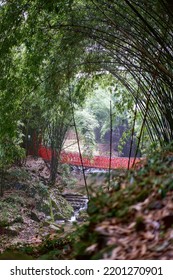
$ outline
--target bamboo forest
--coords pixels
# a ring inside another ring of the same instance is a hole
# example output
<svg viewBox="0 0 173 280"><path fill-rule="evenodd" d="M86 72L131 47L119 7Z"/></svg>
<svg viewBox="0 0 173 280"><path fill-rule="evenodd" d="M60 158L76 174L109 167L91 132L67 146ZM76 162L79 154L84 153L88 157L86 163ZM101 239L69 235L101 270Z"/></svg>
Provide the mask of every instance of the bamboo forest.
<svg viewBox="0 0 173 280"><path fill-rule="evenodd" d="M0 0L0 260L173 260L173 1L168 0Z"/></svg>

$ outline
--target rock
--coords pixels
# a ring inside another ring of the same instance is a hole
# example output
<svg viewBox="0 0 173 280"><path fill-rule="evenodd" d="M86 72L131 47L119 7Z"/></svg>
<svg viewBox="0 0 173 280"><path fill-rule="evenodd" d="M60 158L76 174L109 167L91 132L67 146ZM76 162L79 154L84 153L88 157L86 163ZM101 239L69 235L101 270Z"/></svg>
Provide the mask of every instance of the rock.
<svg viewBox="0 0 173 280"><path fill-rule="evenodd" d="M50 224L49 227L50 229L55 231L55 232L59 231L63 231L62 230L58 225Z"/></svg>
<svg viewBox="0 0 173 280"><path fill-rule="evenodd" d="M23 217L18 215L11 223L11 224L18 223L23 223L24 222Z"/></svg>
<svg viewBox="0 0 173 280"><path fill-rule="evenodd" d="M70 203L75 211L80 209L81 208L87 208L87 204L88 200L87 197L77 193L63 193L63 197Z"/></svg>
<svg viewBox="0 0 173 280"><path fill-rule="evenodd" d="M38 219L39 217L40 221L45 221L46 216L43 212L39 212L38 215Z"/></svg>
<svg viewBox="0 0 173 280"><path fill-rule="evenodd" d="M55 221L60 220L61 220L65 217L61 214L59 213L54 213L54 219Z"/></svg>
<svg viewBox="0 0 173 280"><path fill-rule="evenodd" d="M18 215L20 210L18 209L20 208L15 206L17 205L13 204L13 205L10 203L5 202L7 201L0 201L0 210L1 208L0 215L0 227L4 227L12 224L16 222L15 220Z"/></svg>
<svg viewBox="0 0 173 280"><path fill-rule="evenodd" d="M31 187L31 188L27 190L28 195L34 198L35 198L37 191L35 187Z"/></svg>
<svg viewBox="0 0 173 280"><path fill-rule="evenodd" d="M78 216L76 218L77 221L82 222L86 221L88 219L88 215L86 211L87 210L83 210L81 211L80 211Z"/></svg>
<svg viewBox="0 0 173 280"><path fill-rule="evenodd" d="M9 207L11 204L12 208L14 205L20 204L18 205L23 206L25 203L25 199L21 196L16 195L15 193L12 193L10 194L6 197L3 199L3 203L4 202L8 203Z"/></svg>
<svg viewBox="0 0 173 280"><path fill-rule="evenodd" d="M39 182L36 186L37 191L38 193L41 198L47 198L49 194L49 192L48 187L41 182Z"/></svg>
<svg viewBox="0 0 173 280"><path fill-rule="evenodd" d="M25 191L28 189L28 185L23 183L17 182L15 183L13 184L15 185L13 185L16 190L20 190Z"/></svg>
<svg viewBox="0 0 173 280"><path fill-rule="evenodd" d="M48 200L44 199L45 200L40 201L42 200L36 202L36 208L40 213L40 211L44 213L46 215L50 215L50 205Z"/></svg>
<svg viewBox="0 0 173 280"><path fill-rule="evenodd" d="M50 225L50 222L46 221L43 221L42 224L43 228L45 226L46 227Z"/></svg>
<svg viewBox="0 0 173 280"><path fill-rule="evenodd" d="M55 224L61 225L59 224L64 224L65 220L61 219L56 220L55 218Z"/></svg>
<svg viewBox="0 0 173 280"><path fill-rule="evenodd" d="M10 236L17 236L19 233L21 229L20 223L19 225L15 225L9 226L5 228L5 232L4 233Z"/></svg>
<svg viewBox="0 0 173 280"><path fill-rule="evenodd" d="M30 215L30 218L35 221L38 222L40 222L40 220L35 212L32 211Z"/></svg>
<svg viewBox="0 0 173 280"><path fill-rule="evenodd" d="M54 215L58 215L59 216L54 219L56 220L60 219L64 219L68 220L71 216L72 215L74 210L70 203L68 203L68 202L65 198L60 195L56 193L56 191L52 193L51 193L50 197L51 197L52 206Z"/></svg>

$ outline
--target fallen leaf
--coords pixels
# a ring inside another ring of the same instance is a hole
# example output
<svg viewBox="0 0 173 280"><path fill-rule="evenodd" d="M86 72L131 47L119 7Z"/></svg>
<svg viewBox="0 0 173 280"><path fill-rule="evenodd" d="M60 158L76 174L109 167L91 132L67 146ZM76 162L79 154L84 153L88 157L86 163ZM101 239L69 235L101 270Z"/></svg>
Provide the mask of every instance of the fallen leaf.
<svg viewBox="0 0 173 280"><path fill-rule="evenodd" d="M154 239L155 235L149 231L142 233L143 237L148 240L150 240Z"/></svg>
<svg viewBox="0 0 173 280"><path fill-rule="evenodd" d="M119 253L122 249L123 248L119 246L119 247L116 248L112 250L111 257L108 259L114 260L118 258L119 254Z"/></svg>
<svg viewBox="0 0 173 280"><path fill-rule="evenodd" d="M164 241L163 244L160 245L155 248L155 251L159 252L164 250L168 247L169 243L168 241Z"/></svg>
<svg viewBox="0 0 173 280"><path fill-rule="evenodd" d="M95 244L93 244L86 249L85 251L89 253L94 252L96 249L98 245L96 242Z"/></svg>
<svg viewBox="0 0 173 280"><path fill-rule="evenodd" d="M147 251L147 247L146 244L143 244L141 250L141 254L142 256L145 255L146 251Z"/></svg>

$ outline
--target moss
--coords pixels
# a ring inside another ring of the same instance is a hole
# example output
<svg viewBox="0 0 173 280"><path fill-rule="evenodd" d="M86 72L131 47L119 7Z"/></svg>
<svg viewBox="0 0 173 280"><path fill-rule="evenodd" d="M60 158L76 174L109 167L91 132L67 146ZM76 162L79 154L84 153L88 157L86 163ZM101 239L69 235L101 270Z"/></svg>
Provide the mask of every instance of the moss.
<svg viewBox="0 0 173 280"><path fill-rule="evenodd" d="M4 220L0 220L0 228L2 228L8 226L9 224L8 220L4 218Z"/></svg>
<svg viewBox="0 0 173 280"><path fill-rule="evenodd" d="M18 215L14 220L13 223L24 223L23 217Z"/></svg>
<svg viewBox="0 0 173 280"><path fill-rule="evenodd" d="M6 198L4 198L4 202L5 202L12 205L12 207L15 207L16 203L17 204L23 205L24 203L25 202L23 197L21 196L19 196L15 194L12 194L10 195Z"/></svg>
<svg viewBox="0 0 173 280"><path fill-rule="evenodd" d="M62 217L60 218L68 219L70 218L74 211L74 210L70 203L68 203L66 199L59 195L53 194L51 194L51 196L52 206L54 210L52 211L58 215Z"/></svg>
<svg viewBox="0 0 173 280"><path fill-rule="evenodd" d="M1 201L0 204L0 210L1 208L0 215L0 225L2 226L6 226L14 223L15 219L16 216L20 215L20 208L15 205L11 204L9 204L5 201Z"/></svg>
<svg viewBox="0 0 173 280"><path fill-rule="evenodd" d="M28 172L28 171L23 168L17 168L9 170L9 173L8 171L10 178L11 176L14 180L15 179L30 180L31 178L31 176Z"/></svg>
<svg viewBox="0 0 173 280"><path fill-rule="evenodd" d="M48 201L46 200L41 201L43 202L38 202L37 204L37 208L38 210L43 212L47 215L50 215L50 205Z"/></svg>
<svg viewBox="0 0 173 280"><path fill-rule="evenodd" d="M41 182L38 182L38 184L36 186L37 191L40 196L43 197L47 197L49 192L48 187Z"/></svg>

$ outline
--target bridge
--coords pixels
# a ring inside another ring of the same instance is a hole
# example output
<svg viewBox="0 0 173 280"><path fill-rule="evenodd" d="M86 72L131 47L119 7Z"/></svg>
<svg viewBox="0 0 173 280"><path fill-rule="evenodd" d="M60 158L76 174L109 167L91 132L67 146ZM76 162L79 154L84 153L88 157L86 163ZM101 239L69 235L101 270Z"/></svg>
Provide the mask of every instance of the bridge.
<svg viewBox="0 0 173 280"><path fill-rule="evenodd" d="M61 163L64 163L77 166L81 166L83 164L84 167L90 168L109 169L110 162L110 158L105 156L95 156L91 158L89 157L82 157L82 163L81 162L80 154L76 153L67 152L69 153L62 151L60 159ZM127 169L128 167L129 158L125 157L112 157L111 160L111 169ZM45 160L50 161L52 156L52 152L50 148L47 148L43 146L39 147L38 155L44 159ZM130 158L129 168L130 167L131 168L133 164L134 160L134 158ZM140 160L140 158L136 158L135 163L138 163Z"/></svg>

